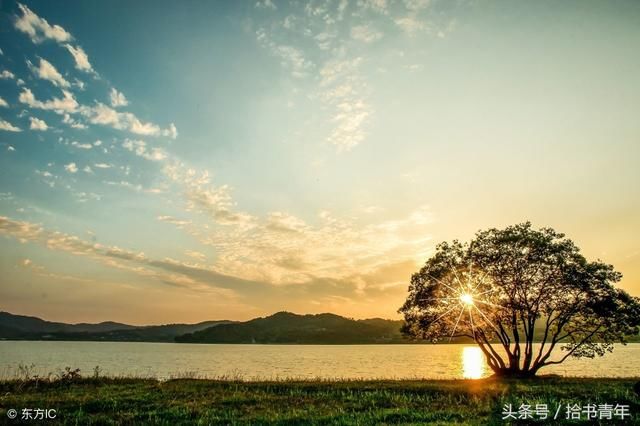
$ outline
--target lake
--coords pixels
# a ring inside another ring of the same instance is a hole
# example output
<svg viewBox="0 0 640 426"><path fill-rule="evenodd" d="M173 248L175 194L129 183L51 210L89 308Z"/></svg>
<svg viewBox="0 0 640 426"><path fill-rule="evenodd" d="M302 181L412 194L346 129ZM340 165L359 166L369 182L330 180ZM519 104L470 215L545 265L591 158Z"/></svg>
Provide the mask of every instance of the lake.
<svg viewBox="0 0 640 426"><path fill-rule="evenodd" d="M103 374L113 376L130 375L165 379L177 376L202 377L220 377L252 379L297 378L383 378L387 379L402 378L454 379L463 378L480 378L491 374L479 349L474 346L452 344L432 345L243 345L221 344L217 345L195 344L120 342L4 341L0 341L0 374L2 378L14 377L19 364L35 365L34 372L45 376L51 372L58 372L66 366L80 368L83 375L91 375L94 367L99 365ZM564 364L543 368L542 373L569 376L608 377L631 377L640 375L640 344L616 345L615 350L602 358L577 360L569 359Z"/></svg>

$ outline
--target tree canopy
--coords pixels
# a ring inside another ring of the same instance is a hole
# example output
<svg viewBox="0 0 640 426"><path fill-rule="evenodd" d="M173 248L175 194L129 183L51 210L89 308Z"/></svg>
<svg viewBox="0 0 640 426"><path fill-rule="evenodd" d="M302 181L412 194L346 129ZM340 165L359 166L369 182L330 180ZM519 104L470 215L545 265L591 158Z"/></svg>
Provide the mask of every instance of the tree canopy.
<svg viewBox="0 0 640 426"><path fill-rule="evenodd" d="M434 254L411 279L407 300L399 311L406 317L403 332L413 337L437 341L450 341L453 337L465 336L475 341L485 354L489 367L498 375L534 376L543 366L561 363L571 356L592 358L613 350L613 343L625 343L629 336L638 334L640 323L640 300L613 285L623 278L612 266L599 261L588 261L570 239L550 228L535 229L528 222L501 229L491 229L479 232L470 243L445 242L438 245Z"/></svg>

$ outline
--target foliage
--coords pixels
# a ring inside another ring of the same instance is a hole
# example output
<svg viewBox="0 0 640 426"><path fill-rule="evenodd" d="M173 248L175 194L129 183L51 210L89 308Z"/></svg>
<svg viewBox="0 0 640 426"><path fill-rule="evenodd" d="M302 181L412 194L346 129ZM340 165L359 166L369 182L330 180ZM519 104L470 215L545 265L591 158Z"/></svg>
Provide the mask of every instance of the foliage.
<svg viewBox="0 0 640 426"><path fill-rule="evenodd" d="M400 310L407 320L403 332L412 336L437 341L456 336L466 336L473 339L482 349L490 366L496 374L530 376L546 365L561 363L570 356L593 358L613 349L613 342L626 343L628 336L637 335L640 322L640 301L612 285L621 280L621 274L601 261L588 262L572 241L550 228L534 230L529 222L501 229L492 229L477 233L475 239L467 244L455 241L438 245L435 253L412 278L408 298ZM559 359L552 358L553 350L560 346L565 352ZM541 343L537 354L533 345L538 339Z"/></svg>

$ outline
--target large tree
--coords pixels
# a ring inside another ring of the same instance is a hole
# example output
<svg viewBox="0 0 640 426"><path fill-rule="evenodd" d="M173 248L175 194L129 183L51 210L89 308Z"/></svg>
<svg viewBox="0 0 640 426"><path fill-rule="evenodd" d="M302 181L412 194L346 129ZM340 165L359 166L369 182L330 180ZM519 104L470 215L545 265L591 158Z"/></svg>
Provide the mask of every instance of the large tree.
<svg viewBox="0 0 640 426"><path fill-rule="evenodd" d="M625 343L629 336L638 334L640 322L640 300L615 287L621 276L612 266L598 261L588 262L572 241L550 228L533 229L529 222L500 229L480 231L470 243L439 243L434 254L419 271L412 276L408 298L399 311L404 314L406 324L402 330L410 336L435 341L449 341L456 337L466 336L477 343L486 357L489 366L497 375L533 376L544 366L561 363L570 356L592 358L613 350L613 343Z"/></svg>

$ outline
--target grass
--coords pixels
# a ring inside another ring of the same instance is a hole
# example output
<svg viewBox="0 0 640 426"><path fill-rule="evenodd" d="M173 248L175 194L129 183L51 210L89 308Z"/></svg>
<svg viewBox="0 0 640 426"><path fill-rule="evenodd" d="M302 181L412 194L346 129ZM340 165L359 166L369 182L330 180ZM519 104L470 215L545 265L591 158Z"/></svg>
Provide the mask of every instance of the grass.
<svg viewBox="0 0 640 426"><path fill-rule="evenodd" d="M504 404L512 404L516 411L521 404L548 404L552 417L559 403L564 407L568 404L627 404L633 417L627 423L640 424L640 397L633 388L639 379L609 379L545 377L526 381L497 379L467 380L330 381L326 380L301 381L285 380L255 382L238 380L174 379L163 381L139 378L85 378L63 374L54 379L7 380L0 383L0 423L7 421L6 412L11 408L56 408L58 422L64 424L184 424L239 425L250 424L273 425L335 425L406 424L505 424L502 413ZM553 424L576 424L581 422L561 420ZM603 420L602 424L621 424L619 420ZM530 424L521 420L513 424Z"/></svg>

